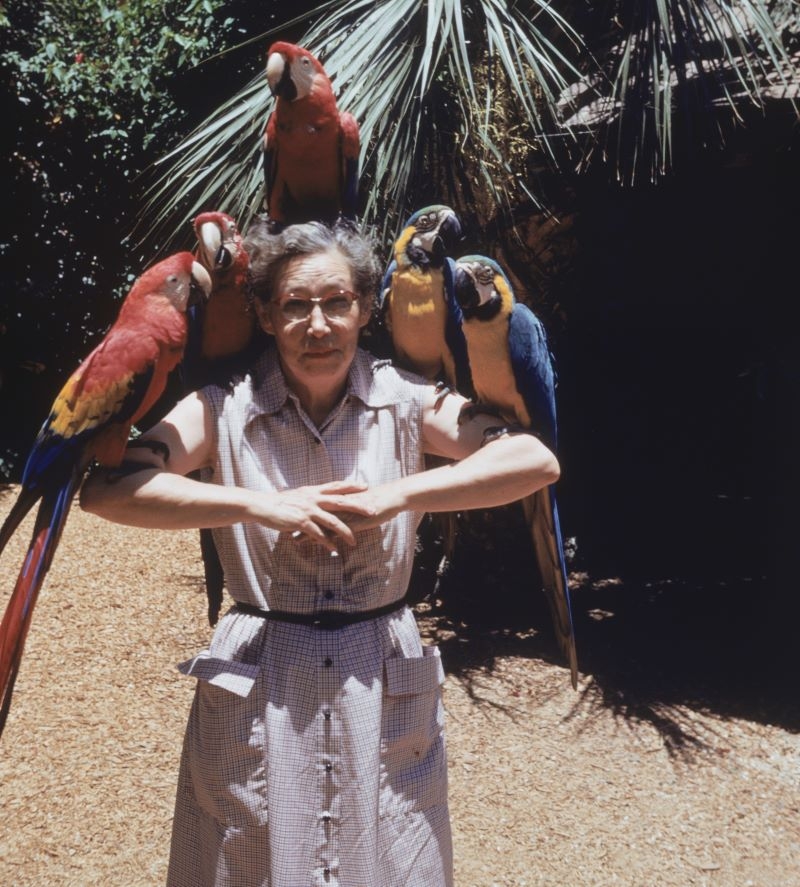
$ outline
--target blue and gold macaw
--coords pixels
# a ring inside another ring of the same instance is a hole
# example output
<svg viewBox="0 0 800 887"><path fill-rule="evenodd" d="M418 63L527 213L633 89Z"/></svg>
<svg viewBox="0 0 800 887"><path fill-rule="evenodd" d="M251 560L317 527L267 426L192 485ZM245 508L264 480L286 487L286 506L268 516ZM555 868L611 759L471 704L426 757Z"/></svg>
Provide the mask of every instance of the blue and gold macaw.
<svg viewBox="0 0 800 887"><path fill-rule="evenodd" d="M542 323L526 305L516 301L510 281L498 263L485 256L467 255L455 262L455 293L463 314L462 328L465 336L476 404L465 409L497 412L503 420L535 433L553 452L557 452L557 430L555 392L556 380L552 357ZM550 608L559 645L569 664L573 689L577 687L577 660L565 559L554 484L523 499L524 514L529 527L546 597Z"/></svg>
<svg viewBox="0 0 800 887"><path fill-rule="evenodd" d="M454 294L454 263L448 254L462 238L461 224L454 211L445 205L431 205L417 211L408 219L393 247L393 257L385 274L380 297L380 316L390 336L397 364L430 380L444 383L451 388L466 394L470 393L469 370L465 343L461 327L461 312Z"/></svg>
<svg viewBox="0 0 800 887"><path fill-rule="evenodd" d="M408 219L394 244L393 255L383 279L378 317L391 339L390 352L398 365L412 371L437 384L442 399L452 389L469 396L471 390L466 345L461 327L461 312L454 293L454 263L449 254L462 239L462 228L456 213L447 206L436 204L419 209ZM435 532L443 540L444 558L438 569L451 556L455 545L456 519L454 514L441 513L428 517ZM438 465L442 461L429 455L427 465Z"/></svg>

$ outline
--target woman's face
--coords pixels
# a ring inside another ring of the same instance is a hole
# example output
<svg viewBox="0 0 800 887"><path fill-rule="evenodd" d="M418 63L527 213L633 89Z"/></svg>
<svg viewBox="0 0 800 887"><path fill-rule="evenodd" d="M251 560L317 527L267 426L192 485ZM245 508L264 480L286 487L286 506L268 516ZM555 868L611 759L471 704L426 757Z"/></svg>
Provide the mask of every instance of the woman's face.
<svg viewBox="0 0 800 887"><path fill-rule="evenodd" d="M356 351L360 329L369 321L369 311L362 308L359 300L355 301L346 316L326 318L319 304L315 303L307 320L288 321L279 307L289 293L303 299L326 297L338 291L352 291L354 285L348 260L338 249L332 248L323 252L294 258L287 262L277 280L271 301L264 303L256 300L256 309L262 328L274 336L288 383L299 394L306 388L312 393L329 389L331 385L343 384Z"/></svg>

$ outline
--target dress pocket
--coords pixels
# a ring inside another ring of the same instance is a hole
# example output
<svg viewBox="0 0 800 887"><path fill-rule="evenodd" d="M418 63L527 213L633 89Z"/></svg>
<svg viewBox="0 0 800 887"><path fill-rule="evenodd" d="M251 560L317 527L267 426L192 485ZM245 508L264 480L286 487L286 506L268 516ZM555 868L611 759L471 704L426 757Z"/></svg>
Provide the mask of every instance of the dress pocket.
<svg viewBox="0 0 800 887"><path fill-rule="evenodd" d="M381 815L425 809L446 800L446 760L443 729L444 719L441 691L444 675L438 648L430 646L423 648L424 656L412 658L392 658L385 661L385 680L383 697L381 751Z"/></svg>
<svg viewBox="0 0 800 887"><path fill-rule="evenodd" d="M213 658L205 652L178 666L182 673L199 678L187 731L185 748L193 790L199 806L224 826L263 826L267 821L267 777L265 739L263 678L258 666Z"/></svg>

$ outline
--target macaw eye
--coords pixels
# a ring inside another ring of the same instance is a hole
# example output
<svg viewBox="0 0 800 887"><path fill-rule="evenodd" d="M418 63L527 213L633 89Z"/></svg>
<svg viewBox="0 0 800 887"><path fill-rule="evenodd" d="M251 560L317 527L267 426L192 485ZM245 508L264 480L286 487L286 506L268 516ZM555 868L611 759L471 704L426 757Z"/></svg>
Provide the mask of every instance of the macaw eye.
<svg viewBox="0 0 800 887"><path fill-rule="evenodd" d="M417 223L417 229L421 231L425 231L431 228L433 223L432 217L428 215L420 217Z"/></svg>

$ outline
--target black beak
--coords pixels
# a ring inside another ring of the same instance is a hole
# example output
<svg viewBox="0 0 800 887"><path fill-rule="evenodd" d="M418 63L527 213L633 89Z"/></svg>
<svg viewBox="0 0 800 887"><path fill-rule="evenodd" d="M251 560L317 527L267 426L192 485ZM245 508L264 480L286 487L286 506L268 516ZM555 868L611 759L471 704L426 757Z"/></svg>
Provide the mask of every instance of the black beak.
<svg viewBox="0 0 800 887"><path fill-rule="evenodd" d="M474 310L478 307L480 302L477 288L471 275L462 268L457 266L454 273L454 290L456 299L465 315Z"/></svg>
<svg viewBox="0 0 800 887"><path fill-rule="evenodd" d="M278 82L272 92L274 96L278 96L290 102L294 100L297 95L297 89L291 77L291 69L288 63L284 67L283 72Z"/></svg>

